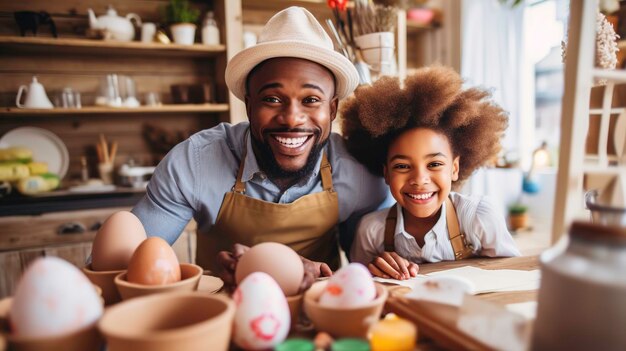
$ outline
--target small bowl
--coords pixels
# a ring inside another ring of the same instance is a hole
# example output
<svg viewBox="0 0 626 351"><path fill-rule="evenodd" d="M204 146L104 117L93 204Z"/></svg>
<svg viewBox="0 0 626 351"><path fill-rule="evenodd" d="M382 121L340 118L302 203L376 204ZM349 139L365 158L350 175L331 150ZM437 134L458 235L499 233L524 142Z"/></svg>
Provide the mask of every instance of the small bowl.
<svg viewBox="0 0 626 351"><path fill-rule="evenodd" d="M0 318L3 322L0 331L6 339L10 350L23 351L54 351L58 350L77 351L100 351L104 341L97 329L97 322L75 331L61 335L45 337L25 337L10 335L9 330L5 330L8 326L8 315L12 301L12 297L0 300Z"/></svg>
<svg viewBox="0 0 626 351"><path fill-rule="evenodd" d="M302 308L303 298L304 294L298 294L296 295L288 296L286 298L290 312L291 322L291 328L295 327L299 321Z"/></svg>
<svg viewBox="0 0 626 351"><path fill-rule="evenodd" d="M379 320L386 300L388 296L388 292L384 286L375 282L376 294L376 298L365 305L358 307L328 307L319 304L319 299L326 286L328 281L320 281L312 285L310 289L305 292L304 297L304 311L315 327L317 331L321 331L326 332L336 337L352 337L365 338L370 327Z"/></svg>
<svg viewBox="0 0 626 351"><path fill-rule="evenodd" d="M235 310L234 301L221 294L209 295L198 292L191 293L168 293L142 297L129 300L108 308L98 325L107 342L108 351L126 351L149 350L153 351L178 350L198 351L203 350L228 350Z"/></svg>
<svg viewBox="0 0 626 351"><path fill-rule="evenodd" d="M120 301L121 301L121 297L116 286L114 282L115 277L121 273L126 271L125 270L103 271L95 271L91 269L91 265L82 268L82 271L92 283L100 288L102 292L101 295L105 302L105 305L111 305Z"/></svg>
<svg viewBox="0 0 626 351"><path fill-rule="evenodd" d="M127 271L124 271L116 276L114 280L122 299L125 300L135 297L159 293L172 292L176 291L181 292L191 292L196 291L203 271L201 267L194 264L182 263L180 264L181 274L181 280L174 283L163 285L146 285L128 282L126 278Z"/></svg>

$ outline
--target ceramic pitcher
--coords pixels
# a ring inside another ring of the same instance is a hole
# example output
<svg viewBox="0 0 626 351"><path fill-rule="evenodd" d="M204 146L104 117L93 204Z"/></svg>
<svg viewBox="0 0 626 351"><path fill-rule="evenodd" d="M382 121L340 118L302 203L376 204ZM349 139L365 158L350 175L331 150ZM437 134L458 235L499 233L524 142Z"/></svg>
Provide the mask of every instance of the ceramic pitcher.
<svg viewBox="0 0 626 351"><path fill-rule="evenodd" d="M53 105L46 94L45 89L43 85L37 81L37 77L34 76L29 86L24 85L20 86L17 95L16 99L16 103L17 107L21 108L44 109L52 109ZM24 104L21 103L21 97L24 91L26 95Z"/></svg>
<svg viewBox="0 0 626 351"><path fill-rule="evenodd" d="M541 256L541 284L538 296L537 317L534 324L532 350L626 350L626 334L624 330L626 323L626 228L581 222L574 222L570 228L569 242L565 241L545 252Z"/></svg>

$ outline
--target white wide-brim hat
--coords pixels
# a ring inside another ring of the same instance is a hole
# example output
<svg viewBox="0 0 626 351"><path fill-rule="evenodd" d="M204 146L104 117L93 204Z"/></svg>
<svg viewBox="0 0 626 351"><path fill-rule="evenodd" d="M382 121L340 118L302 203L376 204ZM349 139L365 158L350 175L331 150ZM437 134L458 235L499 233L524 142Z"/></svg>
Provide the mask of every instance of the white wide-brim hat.
<svg viewBox="0 0 626 351"><path fill-rule="evenodd" d="M333 43L320 24L310 12L304 8L294 6L281 11L273 16L264 27L258 39L257 44L238 53L229 61L225 71L226 84L235 96L243 101L246 94L246 79L251 70L258 64L270 58L289 57L306 59L319 64L329 69L335 75L335 94L339 99L343 99L352 93L359 83L359 75L351 61L334 50Z"/></svg>

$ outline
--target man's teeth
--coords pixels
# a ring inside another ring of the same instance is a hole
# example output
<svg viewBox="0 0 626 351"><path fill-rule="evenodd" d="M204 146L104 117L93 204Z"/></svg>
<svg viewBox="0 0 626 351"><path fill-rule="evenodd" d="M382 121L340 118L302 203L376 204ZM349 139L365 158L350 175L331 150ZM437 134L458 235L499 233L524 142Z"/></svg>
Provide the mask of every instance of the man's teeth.
<svg viewBox="0 0 626 351"><path fill-rule="evenodd" d="M299 147L304 144L308 138L308 136L295 138L288 138L275 136L274 138L280 143L285 146L289 148L295 148Z"/></svg>
<svg viewBox="0 0 626 351"><path fill-rule="evenodd" d="M423 200L427 199L433 196L434 192L429 192L431 193L413 194L407 193L408 196L414 199Z"/></svg>

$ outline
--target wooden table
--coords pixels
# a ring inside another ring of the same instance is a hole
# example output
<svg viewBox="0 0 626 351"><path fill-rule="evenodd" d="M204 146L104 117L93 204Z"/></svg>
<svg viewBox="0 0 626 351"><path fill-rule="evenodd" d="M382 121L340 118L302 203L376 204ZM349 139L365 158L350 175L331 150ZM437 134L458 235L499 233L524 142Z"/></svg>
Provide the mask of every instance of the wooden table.
<svg viewBox="0 0 626 351"><path fill-rule="evenodd" d="M440 304L426 301L410 300L402 297L402 294L396 293L391 288L391 293L386 305L387 310L412 321L417 325L420 338L418 349L430 350L439 347L452 350L491 350L492 348L467 335L456 327L456 322L459 316L459 311L458 307ZM526 257L502 258L477 258L458 261L432 263L420 265L420 275L465 266L470 266L490 270L502 269L533 270L539 268L538 256L528 256ZM475 295L479 298L503 305L522 302L535 301L537 297L537 291L518 291L516 292L498 292Z"/></svg>

